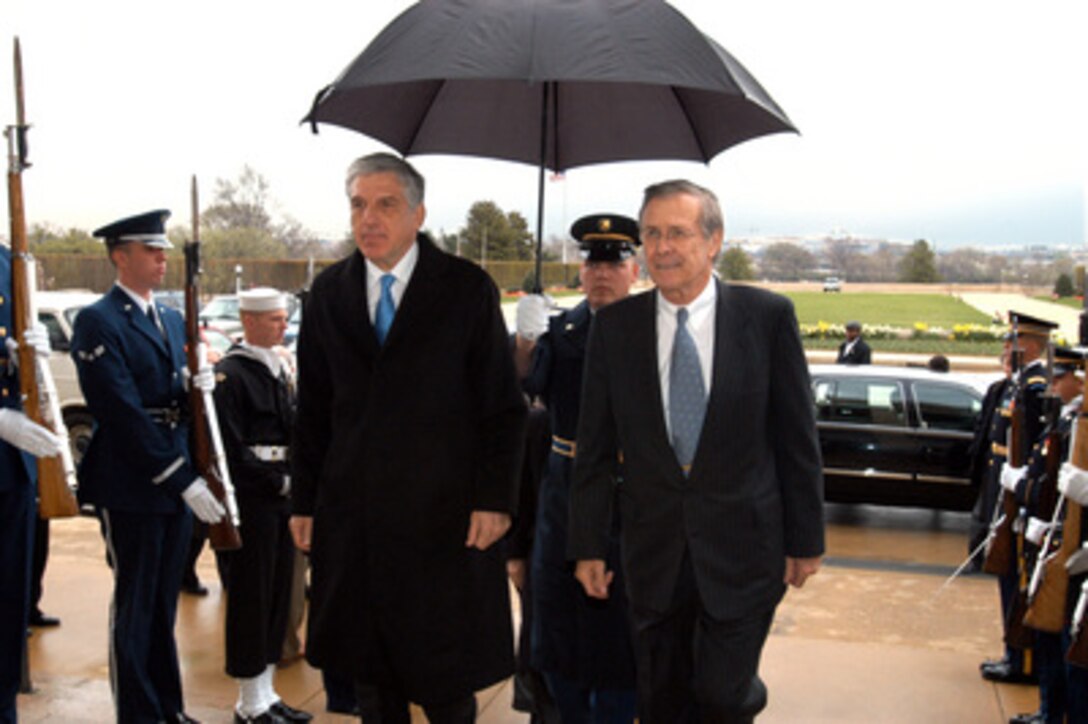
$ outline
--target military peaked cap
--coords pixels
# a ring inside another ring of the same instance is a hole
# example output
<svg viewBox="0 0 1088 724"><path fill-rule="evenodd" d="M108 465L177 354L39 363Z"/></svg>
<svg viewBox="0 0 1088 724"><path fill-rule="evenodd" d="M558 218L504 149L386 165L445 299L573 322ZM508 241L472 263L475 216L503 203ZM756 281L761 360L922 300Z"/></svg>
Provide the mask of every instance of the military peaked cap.
<svg viewBox="0 0 1088 724"><path fill-rule="evenodd" d="M1010 310L1008 316L1011 329L1015 330L1018 335L1031 335L1045 337L1049 337L1050 332L1058 327L1056 323L1041 319L1012 310Z"/></svg>
<svg viewBox="0 0 1088 724"><path fill-rule="evenodd" d="M570 230L571 236L579 242L579 247L588 261L621 261L634 255L637 247L640 243L638 223L633 219L625 216L612 214L596 214L583 217L574 222Z"/></svg>
<svg viewBox="0 0 1088 724"><path fill-rule="evenodd" d="M149 247L163 249L173 248L173 244L167 239L165 232L165 223L172 213L168 210L161 209L125 218L99 228L93 232L93 236L103 238L108 249L132 242L140 242Z"/></svg>

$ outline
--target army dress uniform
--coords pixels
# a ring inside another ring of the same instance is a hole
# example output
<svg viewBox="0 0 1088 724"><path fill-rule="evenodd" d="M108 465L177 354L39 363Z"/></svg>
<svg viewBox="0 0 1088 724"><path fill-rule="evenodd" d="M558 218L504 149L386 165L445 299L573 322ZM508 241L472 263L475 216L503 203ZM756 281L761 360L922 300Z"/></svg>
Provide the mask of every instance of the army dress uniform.
<svg viewBox="0 0 1088 724"><path fill-rule="evenodd" d="M185 332L181 315L171 308L152 302L158 324L140 304L148 304L117 284L98 301L82 309L75 322L72 351L81 389L97 425L78 469L80 502L96 506L116 579L110 614L110 647L111 681L119 722L173 720L183 715L183 701L174 632L182 569L191 534L192 517L180 494L198 477L188 458L187 394L183 382ZM163 232L167 211L127 219L94 231L108 243L144 243L169 248Z"/></svg>
<svg viewBox="0 0 1088 724"><path fill-rule="evenodd" d="M26 638L31 570L31 547L36 515L35 503L37 471L35 458L7 442L0 439L0 722L16 721L16 695L20 684L22 655ZM0 245L0 408L21 410L21 396L18 373L11 367L6 340L12 334L11 275L11 257L8 248Z"/></svg>
<svg viewBox="0 0 1088 724"><path fill-rule="evenodd" d="M289 507L288 444L295 407L294 391L286 367L275 351L240 343L232 347L216 366L217 380L214 396L223 443L239 510L241 549L218 553L227 560L226 667L226 673L235 678L256 677L279 660L287 624L294 559L293 547L288 528Z"/></svg>
<svg viewBox="0 0 1088 724"><path fill-rule="evenodd" d="M1006 387L993 418L989 433L990 454L987 463L985 489L1000 491L1000 472L1008 456L1008 436L1010 431L1014 405L1022 405L1024 425L1021 431L1026 451L1030 453L1033 445L1041 439L1045 428L1044 397L1047 391L1047 379L1044 363L1037 359L1024 365ZM995 661L984 661L980 668L984 678L1001 681L1023 681L1035 673L1031 654L1006 643L1003 657ZM1020 576L1016 564L1016 551L1012 551L1011 559L1015 562L1010 570L997 576L1000 596L1000 613L1003 627L1007 628L1009 613L1016 602L1020 587ZM1010 311L1010 319L1016 319L1020 333L1046 337L1055 324ZM995 493L994 506L990 509L991 520L995 520L1002 512L995 509L1000 499Z"/></svg>
<svg viewBox="0 0 1088 724"><path fill-rule="evenodd" d="M579 416L583 369L592 314L587 300L578 305L550 319L548 331L538 339L524 388L528 394L540 396L549 412L553 440L540 489L532 551L533 613L531 641L533 667L548 676L558 676L583 690L617 690L634 692L636 679L624 578L620 565L618 505L615 509L606 564L615 574L607 600L590 599L573 575L573 565L567 555L570 486L577 447L576 434ZM609 231L623 233L628 241L618 241L613 232L597 244L593 241L595 227L581 228L578 221L571 231L591 260L616 261L634 253L639 231L633 219ZM616 479L622 474L617 460Z"/></svg>

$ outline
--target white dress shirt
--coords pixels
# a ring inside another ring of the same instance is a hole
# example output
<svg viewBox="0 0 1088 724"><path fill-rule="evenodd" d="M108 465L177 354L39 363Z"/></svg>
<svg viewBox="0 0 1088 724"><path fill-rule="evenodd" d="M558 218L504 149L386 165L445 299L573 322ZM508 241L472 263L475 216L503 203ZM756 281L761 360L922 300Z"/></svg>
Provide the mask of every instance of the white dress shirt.
<svg viewBox="0 0 1088 724"><path fill-rule="evenodd" d="M418 242L413 241L412 245L400 260L388 273L392 273L396 279L392 286L391 291L395 307L399 309L404 292L409 282L418 258L419 252ZM386 272L366 258L367 278L367 297L369 318L372 324L375 322L376 312L381 292L381 278Z"/></svg>
<svg viewBox="0 0 1088 724"><path fill-rule="evenodd" d="M687 306L688 312L687 328L696 346L707 399L710 397L715 333L717 284L712 276L703 291ZM677 311L679 307L671 303L658 290L657 295L656 328L658 361L663 410L669 410L669 379L673 346L677 325ZM666 412L665 419L667 429L671 426Z"/></svg>

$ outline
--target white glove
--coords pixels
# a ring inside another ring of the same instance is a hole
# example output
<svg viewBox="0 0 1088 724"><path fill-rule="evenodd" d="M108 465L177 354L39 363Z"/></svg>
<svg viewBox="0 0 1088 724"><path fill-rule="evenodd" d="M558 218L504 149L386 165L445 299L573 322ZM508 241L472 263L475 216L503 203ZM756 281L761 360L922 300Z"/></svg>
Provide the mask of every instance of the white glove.
<svg viewBox="0 0 1088 724"><path fill-rule="evenodd" d="M225 515L226 511L211 492L203 478L197 477L182 493L182 497L198 519L205 523L212 524L219 522Z"/></svg>
<svg viewBox="0 0 1088 724"><path fill-rule="evenodd" d="M202 392L210 394L214 391L216 385L214 368L210 365L206 364L200 368L195 376L191 376L187 367L183 367L183 377L185 382L185 386L187 391L193 386Z"/></svg>
<svg viewBox="0 0 1088 724"><path fill-rule="evenodd" d="M33 349L35 355L47 359L51 351L47 327L39 321L35 321L33 325L23 332L23 343ZM12 337L6 337L5 342L10 366L14 369L18 369L18 350L20 346L19 342Z"/></svg>
<svg viewBox="0 0 1088 724"><path fill-rule="evenodd" d="M1028 520L1027 526L1025 532L1025 538L1037 546L1041 545L1050 527L1050 522L1031 516Z"/></svg>
<svg viewBox="0 0 1088 724"><path fill-rule="evenodd" d="M1088 471L1083 470L1066 461L1061 468L1058 480L1058 488L1061 493L1081 505L1088 505Z"/></svg>
<svg viewBox="0 0 1088 724"><path fill-rule="evenodd" d="M1017 485L1024 476L1026 470L1026 466L1014 467L1005 462L1002 466L999 480L1001 487L1010 492L1015 493Z"/></svg>
<svg viewBox="0 0 1088 724"><path fill-rule="evenodd" d="M280 491L280 495L285 497L290 494L291 486L291 478L289 474L285 474L283 477L283 480Z"/></svg>
<svg viewBox="0 0 1088 724"><path fill-rule="evenodd" d="M519 336L529 341L534 341L548 330L548 314L552 304L552 300L549 296L541 294L530 294L524 296L518 301L516 315L516 331Z"/></svg>
<svg viewBox="0 0 1088 724"><path fill-rule="evenodd" d="M50 457L60 454L64 444L61 438L48 429L36 423L26 416L24 412L4 407L0 412L0 439L37 457Z"/></svg>

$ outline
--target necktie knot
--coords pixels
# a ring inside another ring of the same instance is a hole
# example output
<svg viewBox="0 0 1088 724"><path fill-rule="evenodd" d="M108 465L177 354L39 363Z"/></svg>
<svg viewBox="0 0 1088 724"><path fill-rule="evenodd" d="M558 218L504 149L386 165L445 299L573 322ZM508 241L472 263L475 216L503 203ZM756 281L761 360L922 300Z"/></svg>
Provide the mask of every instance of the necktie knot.
<svg viewBox="0 0 1088 724"><path fill-rule="evenodd" d="M397 278L391 273L386 273L380 277L381 290L375 316L375 329L379 344L383 344L390 328L395 314L395 305L392 294L392 287Z"/></svg>

